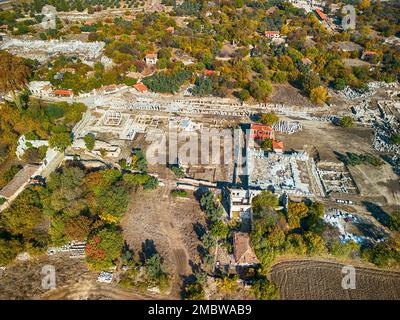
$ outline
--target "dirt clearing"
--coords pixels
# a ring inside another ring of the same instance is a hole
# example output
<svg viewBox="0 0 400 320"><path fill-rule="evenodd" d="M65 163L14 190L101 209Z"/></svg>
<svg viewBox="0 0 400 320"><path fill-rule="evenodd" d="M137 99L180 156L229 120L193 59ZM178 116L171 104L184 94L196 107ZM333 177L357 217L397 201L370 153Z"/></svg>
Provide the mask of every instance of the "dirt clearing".
<svg viewBox="0 0 400 320"><path fill-rule="evenodd" d="M168 272L172 276L174 285L171 295L175 297L179 295L179 290L183 277L190 275L192 271L191 265L199 263L200 259L197 248L200 243L194 229L194 225L198 222L204 225L204 216L196 199L191 195L187 198L171 198L170 193L174 186L172 182L170 186L161 187L156 190L146 191L141 191L133 196L128 211L125 215L121 223L125 238L130 247L134 250L136 255L141 253L144 247L154 246L157 252L159 252L164 259L168 267Z"/></svg>

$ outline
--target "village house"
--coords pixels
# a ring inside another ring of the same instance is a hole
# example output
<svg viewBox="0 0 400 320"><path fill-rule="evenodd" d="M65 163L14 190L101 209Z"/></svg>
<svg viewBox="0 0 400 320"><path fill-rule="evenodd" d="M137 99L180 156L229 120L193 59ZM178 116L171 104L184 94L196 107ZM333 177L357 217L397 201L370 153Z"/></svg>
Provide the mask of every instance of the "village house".
<svg viewBox="0 0 400 320"><path fill-rule="evenodd" d="M272 149L277 153L282 153L284 148L283 143L283 142L279 140L273 139L272 142Z"/></svg>
<svg viewBox="0 0 400 320"><path fill-rule="evenodd" d="M368 50L366 50L363 52L362 59L365 60L371 59L377 56L377 52Z"/></svg>
<svg viewBox="0 0 400 320"><path fill-rule="evenodd" d="M52 92L52 95L55 97L72 97L73 95L73 91L71 90L61 89L57 89Z"/></svg>
<svg viewBox="0 0 400 320"><path fill-rule="evenodd" d="M274 137L274 131L272 127L268 125L253 123L250 126L250 131L251 129L250 136L254 139L258 140L273 139Z"/></svg>
<svg viewBox="0 0 400 320"><path fill-rule="evenodd" d="M213 70L205 69L203 73L203 75L207 77L212 76L217 74L217 71Z"/></svg>
<svg viewBox="0 0 400 320"><path fill-rule="evenodd" d="M28 90L32 93L30 94L36 95L42 97L49 97L52 91L52 86L50 82L48 81L31 81L28 85Z"/></svg>
<svg viewBox="0 0 400 320"><path fill-rule="evenodd" d="M230 219L240 219L238 220L247 219L251 219L252 215L251 204L253 198L261 192L260 190L236 189L229 189L229 215Z"/></svg>
<svg viewBox="0 0 400 320"><path fill-rule="evenodd" d="M144 93L148 92L148 90L147 86L142 83L139 82L134 85L132 86L140 93Z"/></svg>
<svg viewBox="0 0 400 320"><path fill-rule="evenodd" d="M321 9L317 8L316 7L315 12L316 16L322 21L326 21L327 17L326 16Z"/></svg>
<svg viewBox="0 0 400 320"><path fill-rule="evenodd" d="M158 59L157 58L157 54L153 53L152 53L145 55L145 62L150 65L154 65L156 64Z"/></svg>
<svg viewBox="0 0 400 320"><path fill-rule="evenodd" d="M14 177L0 192L0 197L7 199L9 201L13 200L24 190L25 186L29 184L31 177L38 175L38 171L40 170L40 166L33 164L26 164Z"/></svg>
<svg viewBox="0 0 400 320"><path fill-rule="evenodd" d="M250 244L250 237L248 233L240 232L233 232L233 252L236 266L249 266L254 265L260 263L256 256Z"/></svg>
<svg viewBox="0 0 400 320"><path fill-rule="evenodd" d="M278 31L265 31L265 37L269 38L270 39L276 39L280 38L280 32Z"/></svg>

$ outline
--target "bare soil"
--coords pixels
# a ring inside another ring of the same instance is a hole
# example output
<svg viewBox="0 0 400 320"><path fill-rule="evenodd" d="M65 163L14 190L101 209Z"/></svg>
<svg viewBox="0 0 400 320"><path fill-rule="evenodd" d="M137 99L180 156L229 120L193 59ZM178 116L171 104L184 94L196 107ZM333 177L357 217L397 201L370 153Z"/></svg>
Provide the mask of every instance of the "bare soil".
<svg viewBox="0 0 400 320"><path fill-rule="evenodd" d="M200 263L200 257L197 248L200 242L195 231L195 225L197 222L204 225L205 220L204 216L196 199L191 195L187 198L171 198L170 193L175 184L171 183L171 185L148 191L140 191L133 195L128 211L125 215L121 223L126 242L134 250L135 254L139 254L143 251L143 247L147 242L147 246L154 245L155 249L164 258L173 283L171 297L179 297L180 289L183 278L192 274L192 265Z"/></svg>

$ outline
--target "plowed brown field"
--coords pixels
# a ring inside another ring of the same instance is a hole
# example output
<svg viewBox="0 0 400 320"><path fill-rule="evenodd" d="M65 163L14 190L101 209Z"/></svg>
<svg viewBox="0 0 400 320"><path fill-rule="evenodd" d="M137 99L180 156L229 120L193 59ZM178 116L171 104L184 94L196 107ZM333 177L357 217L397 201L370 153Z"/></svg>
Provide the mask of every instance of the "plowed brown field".
<svg viewBox="0 0 400 320"><path fill-rule="evenodd" d="M356 273L356 288L346 290L342 288L342 280L345 275L342 272L343 264L331 262L314 260L293 260L277 263L272 267L270 275L273 282L277 284L280 289L281 299L292 300L302 300L306 299L315 300L348 300L371 299L379 300L383 299L396 300L400 299L400 272L395 272L369 268L359 267L355 267Z"/></svg>

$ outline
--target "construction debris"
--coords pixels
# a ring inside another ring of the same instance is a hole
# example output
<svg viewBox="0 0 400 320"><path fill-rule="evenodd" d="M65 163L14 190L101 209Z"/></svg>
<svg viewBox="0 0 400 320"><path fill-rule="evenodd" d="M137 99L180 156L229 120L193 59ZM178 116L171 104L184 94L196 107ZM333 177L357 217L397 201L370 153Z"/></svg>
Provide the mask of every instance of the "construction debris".
<svg viewBox="0 0 400 320"><path fill-rule="evenodd" d="M24 40L12 38L4 42L0 47L0 49L9 51L13 54L24 57L38 60L39 61L45 61L54 56L63 54L66 55L71 55L78 56L85 60L91 61L95 60L101 56L105 43L103 42L84 42L75 40L69 41L51 40L47 41L39 40Z"/></svg>
<svg viewBox="0 0 400 320"><path fill-rule="evenodd" d="M304 196L308 196L312 195L309 185L309 178L307 169L310 158L306 152L297 152L289 154L282 154L270 152L265 154L264 150L248 149L249 169L249 186L253 188L259 188L272 191L279 194L286 192L291 195Z"/></svg>
<svg viewBox="0 0 400 320"><path fill-rule="evenodd" d="M52 247L48 248L47 253L47 255L53 255L58 253L62 253L69 252L70 254L70 258L85 258L86 254L85 255L86 245L86 241L79 242L77 241L71 241L71 242L61 247Z"/></svg>
<svg viewBox="0 0 400 320"><path fill-rule="evenodd" d="M376 226L370 219L364 216L358 215L353 214L342 210L335 209L331 209L326 212L324 216L324 221L338 228L340 235L340 242L345 243L351 241L355 242L362 245L375 244L384 241L387 236L386 231L381 227Z"/></svg>
<svg viewBox="0 0 400 320"><path fill-rule="evenodd" d="M104 271L102 271L99 275L97 279L97 282L107 283L111 283L113 278L113 273Z"/></svg>
<svg viewBox="0 0 400 320"><path fill-rule="evenodd" d="M285 133L290 134L292 134L296 132L302 131L302 124L298 121L287 121L281 120L273 125L273 129L276 131Z"/></svg>

